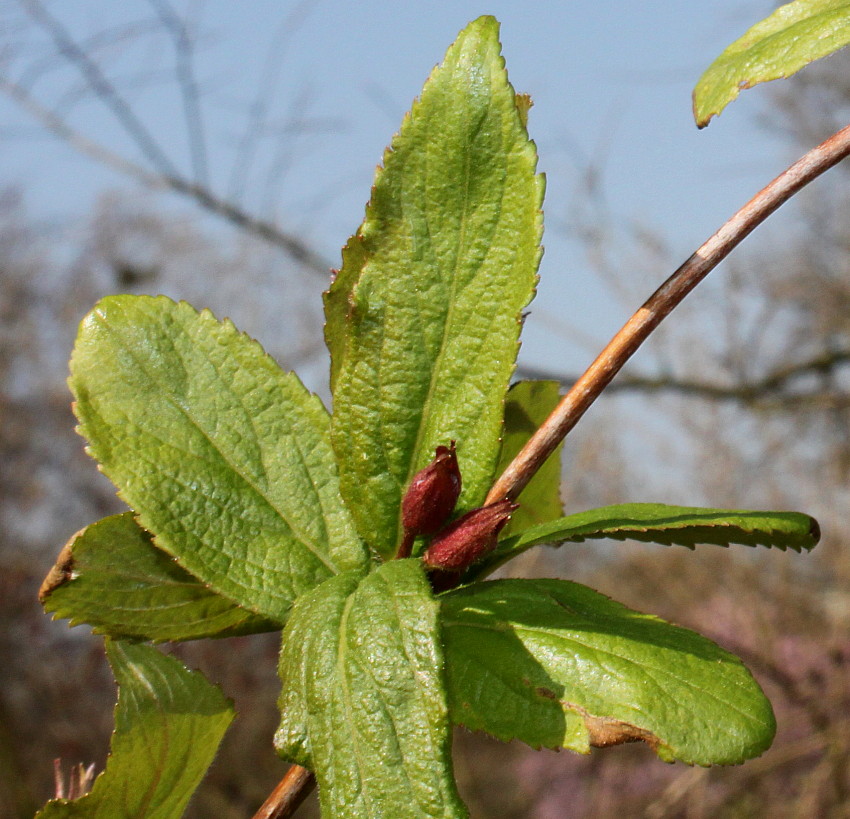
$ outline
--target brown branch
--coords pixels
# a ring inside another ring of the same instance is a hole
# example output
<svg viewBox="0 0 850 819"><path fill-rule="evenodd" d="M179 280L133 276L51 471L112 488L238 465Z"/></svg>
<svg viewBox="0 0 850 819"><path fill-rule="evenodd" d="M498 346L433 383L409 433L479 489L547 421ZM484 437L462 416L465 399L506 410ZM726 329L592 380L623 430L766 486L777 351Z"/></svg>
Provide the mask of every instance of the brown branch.
<svg viewBox="0 0 850 819"><path fill-rule="evenodd" d="M42 105L24 88L6 77L0 76L0 90L12 99L51 133L79 152L101 164L133 179L154 190L167 190L186 196L208 211L230 222L245 231L283 250L293 259L313 271L327 277L331 265L299 238L282 230L271 222L254 217L233 203L218 197L207 188L178 176L151 171L95 141L73 128L63 119Z"/></svg>
<svg viewBox="0 0 850 819"><path fill-rule="evenodd" d="M206 143L198 87L194 71L194 43L189 33L187 25L178 15L168 0L148 0L172 38L176 61L175 70L183 103L194 182L204 186L209 185Z"/></svg>
<svg viewBox="0 0 850 819"><path fill-rule="evenodd" d="M138 118L130 106L104 74L97 63L83 51L57 19L53 17L39 0L23 0L23 6L36 23L44 29L53 41L59 53L78 69L94 93L112 112L143 153L162 174L169 175L176 174L176 169L150 132Z"/></svg>
<svg viewBox="0 0 850 819"><path fill-rule="evenodd" d="M298 765L293 764L257 812L252 819L286 819L290 817L312 791L316 784L315 776L312 772Z"/></svg>
<svg viewBox="0 0 850 819"><path fill-rule="evenodd" d="M667 392L714 401L728 401L760 406L768 401L779 406L786 405L796 407L801 404L826 401L830 398L841 399L847 397L840 393L831 393L803 391L799 392L787 392L790 383L802 376L814 374L827 375L850 362L850 350L837 350L821 353L807 360L776 369L760 379L731 385L726 385L672 376L649 376L625 374L608 386L607 392L633 391L646 393ZM553 380L570 386L576 381L575 377L531 366L521 365L517 368L517 375L521 378Z"/></svg>
<svg viewBox="0 0 850 819"><path fill-rule="evenodd" d="M733 216L706 242L652 295L615 336L564 397L556 408L504 471L489 493L486 502L491 503L504 498L515 499L540 467L628 360L660 323L711 270L715 267L756 227L800 189L850 154L850 126L847 126L810 151L770 183Z"/></svg>

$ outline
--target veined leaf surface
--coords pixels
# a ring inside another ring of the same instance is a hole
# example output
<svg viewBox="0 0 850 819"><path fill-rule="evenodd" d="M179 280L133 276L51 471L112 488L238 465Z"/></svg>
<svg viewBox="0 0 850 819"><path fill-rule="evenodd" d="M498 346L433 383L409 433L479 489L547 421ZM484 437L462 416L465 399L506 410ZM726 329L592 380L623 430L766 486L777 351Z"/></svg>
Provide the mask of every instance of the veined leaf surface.
<svg viewBox="0 0 850 819"><path fill-rule="evenodd" d="M732 101L737 98L740 91L760 83L790 76L811 62L826 56L850 43L850 2L846 0L796 0L779 7L769 16L752 27L740 38L725 49L704 73L694 89L693 98L694 114L698 127L704 127Z"/></svg>
<svg viewBox="0 0 850 819"><path fill-rule="evenodd" d="M528 136L500 54L497 21L483 16L466 27L431 76L385 155L362 226L347 247L342 268L326 298L326 336L331 350L334 391L333 442L339 459L341 487L362 536L380 555L392 556L400 540L399 508L403 492L410 478L430 461L437 446L456 439L464 486L457 512L479 505L489 487L498 456L504 398L517 353L521 311L533 296L540 253L542 178L536 174L536 151Z"/></svg>
<svg viewBox="0 0 850 819"><path fill-rule="evenodd" d="M329 438L329 417L317 396L308 393L294 373L284 373L257 343L207 312L161 297L121 296L104 298L83 321L72 358L70 384L76 398L75 409L92 454L159 547L176 557L184 568L219 593L254 612L281 622L296 597L339 571L366 565L367 555L339 495L338 477Z"/></svg>
<svg viewBox="0 0 850 819"><path fill-rule="evenodd" d="M280 700L281 723L274 742L281 755L316 772L323 814L326 819L463 817L467 814L457 794L451 772L450 733L442 674L442 660L436 604L418 559L389 561L365 577L353 572L334 577L298 600L284 631L280 667L283 688Z"/></svg>
<svg viewBox="0 0 850 819"><path fill-rule="evenodd" d="M584 586L566 581L518 579L476 583L441 596L441 613L451 720L506 740L517 738L535 747L562 747L586 754L590 748L643 740L664 759L704 765L738 763L764 752L774 738L775 723L770 704L741 661L698 634L633 611Z"/></svg>
<svg viewBox="0 0 850 819"><path fill-rule="evenodd" d="M46 611L57 617L71 619L71 626L86 622L97 632L116 638L137 639L156 642L228 637L281 629L282 624L261 618L214 592L178 565L172 557L154 545L151 534L140 528L130 512L106 518L85 528L68 542L42 586L39 597Z"/></svg>
<svg viewBox="0 0 850 819"><path fill-rule="evenodd" d="M648 503L636 503L602 507L571 515L529 528L502 541L488 559L473 570L474 577L483 577L508 560L535 545L554 544L604 538L622 540L626 539L692 548L702 544L762 546L800 552L814 548L821 535L816 519L802 513L729 510L693 507L682 507Z"/></svg>

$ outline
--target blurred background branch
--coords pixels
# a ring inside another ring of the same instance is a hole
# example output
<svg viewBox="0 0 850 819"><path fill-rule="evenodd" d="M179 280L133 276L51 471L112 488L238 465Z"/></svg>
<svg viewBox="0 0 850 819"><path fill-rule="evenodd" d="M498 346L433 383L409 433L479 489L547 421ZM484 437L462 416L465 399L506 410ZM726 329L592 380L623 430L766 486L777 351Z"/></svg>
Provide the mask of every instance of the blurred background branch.
<svg viewBox="0 0 850 819"><path fill-rule="evenodd" d="M294 261L310 271L326 276L331 266L311 245L284 227L245 210L240 203L259 137L268 126L269 110L284 41L292 36L297 24L315 3L302 2L285 18L270 50L264 77L249 114L231 174L228 196L215 193L208 173L207 140L203 125L202 98L194 67L195 42L190 21L181 18L167 0L148 0L159 24L138 26L130 36L126 30L103 32L97 39L97 51L126 42L129 36L137 38L165 32L172 41L175 54L174 80L179 90L185 117L192 175L181 174L178 165L133 108L131 103L108 77L92 51L86 51L40 0L20 0L21 6L52 43L56 52L48 59L28 63L22 71L23 80L13 80L7 70L0 75L0 90L56 137L87 157L154 190L168 190L186 197L204 209L231 222L234 226L278 247ZM78 72L85 85L74 94L93 97L115 117L147 163L143 164L114 150L75 128L57 105L52 108L41 102L31 90L48 68L53 70L64 62Z"/></svg>
<svg viewBox="0 0 850 819"><path fill-rule="evenodd" d="M726 385L671 375L645 376L626 373L615 379L607 389L608 393L624 392L653 393L665 392L712 401L731 401L757 409L764 408L783 409L791 413L806 408L845 405L850 395L836 390L831 378L850 361L850 350L836 350L821 353L804 361L779 367L760 378L749 382ZM576 380L576 376L562 374L522 363L516 372L519 378L555 380L567 388ZM795 388L797 382L808 380L808 376L819 376L818 380L828 382L819 388L802 390Z"/></svg>

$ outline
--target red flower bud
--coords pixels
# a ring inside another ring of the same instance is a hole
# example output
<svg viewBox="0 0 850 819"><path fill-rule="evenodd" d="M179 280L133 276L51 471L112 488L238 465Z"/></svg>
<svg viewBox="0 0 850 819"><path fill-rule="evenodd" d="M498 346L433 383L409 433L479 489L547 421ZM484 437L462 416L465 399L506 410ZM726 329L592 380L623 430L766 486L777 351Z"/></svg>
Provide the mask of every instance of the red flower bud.
<svg viewBox="0 0 850 819"><path fill-rule="evenodd" d="M466 568L482 558L496 547L499 532L506 525L517 505L506 499L472 510L447 527L436 536L423 556L423 561L427 567L456 572Z"/></svg>
<svg viewBox="0 0 850 819"><path fill-rule="evenodd" d="M438 446L433 461L414 476L402 500L402 523L409 536L424 534L432 534L438 531L453 511L461 490L461 477L455 451L455 442L451 441L450 447Z"/></svg>

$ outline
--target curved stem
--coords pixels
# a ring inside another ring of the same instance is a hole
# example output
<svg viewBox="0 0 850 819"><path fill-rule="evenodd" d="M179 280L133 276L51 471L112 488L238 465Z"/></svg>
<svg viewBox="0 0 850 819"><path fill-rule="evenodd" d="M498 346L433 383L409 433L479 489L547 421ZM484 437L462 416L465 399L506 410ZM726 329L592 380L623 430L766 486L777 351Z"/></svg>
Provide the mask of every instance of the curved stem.
<svg viewBox="0 0 850 819"><path fill-rule="evenodd" d="M684 263L673 274L644 304L612 339L587 370L575 383L552 413L503 472L487 496L488 504L504 498L515 499L544 462L627 361L660 323L710 271L720 263L747 235L800 189L850 154L850 126L846 126L806 154L770 183L734 215Z"/></svg>
<svg viewBox="0 0 850 819"><path fill-rule="evenodd" d="M409 530L405 528L402 541L396 554L395 559L402 559L410 557L412 551L412 547L416 536Z"/></svg>
<svg viewBox="0 0 850 819"><path fill-rule="evenodd" d="M298 765L293 764L254 816L253 819L286 819L291 816L313 789L316 783L314 773Z"/></svg>

